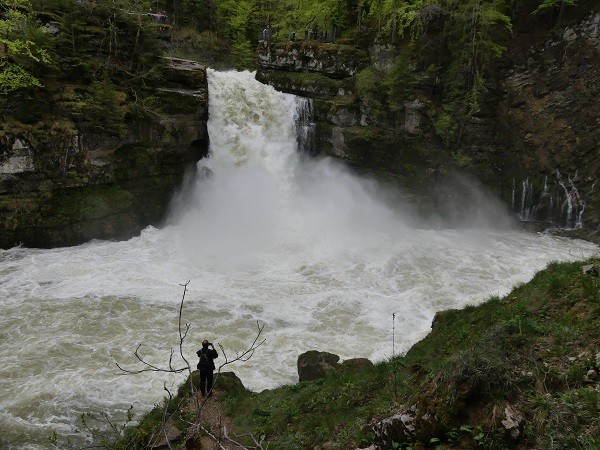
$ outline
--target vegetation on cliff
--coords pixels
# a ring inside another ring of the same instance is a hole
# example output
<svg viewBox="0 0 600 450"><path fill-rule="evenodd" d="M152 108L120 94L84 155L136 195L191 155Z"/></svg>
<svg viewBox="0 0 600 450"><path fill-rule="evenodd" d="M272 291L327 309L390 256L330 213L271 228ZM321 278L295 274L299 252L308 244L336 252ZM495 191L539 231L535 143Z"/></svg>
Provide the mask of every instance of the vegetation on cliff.
<svg viewBox="0 0 600 450"><path fill-rule="evenodd" d="M257 393L245 390L231 377L220 377L216 386L218 403L233 418L234 430L228 430L230 436L253 436L272 449L365 448L375 443L381 448L419 449L484 448L490 449L539 448L596 449L600 444L600 420L598 415L600 358L600 258L583 262L552 264L528 283L520 286L503 298L492 298L480 306L442 312L435 317L431 333L402 356L369 367L333 372L324 378ZM159 406L116 443L115 448L145 448L151 436L162 428L165 407L179 429L190 431L191 422L186 407L190 390L185 383L176 398ZM395 415L397 420L384 430L385 419ZM201 437L201 433L186 443L194 447ZM405 425L397 418L404 414Z"/></svg>
<svg viewBox="0 0 600 450"><path fill-rule="evenodd" d="M147 0L0 0L0 144L1 150L0 247L9 248L18 245L45 247L79 244L93 238L125 238L133 235L149 224L158 224L164 219L172 193L180 184L187 166L206 154L208 142L206 128L208 105L205 69L199 64L162 57L171 26L147 14L154 2Z"/></svg>
<svg viewBox="0 0 600 450"><path fill-rule="evenodd" d="M0 87L0 114L5 118L2 133L13 132L17 121L25 125L54 121L68 122L81 131L102 132L117 135L124 133L126 116L139 116L149 112L144 109L144 98L148 92L148 88L158 83L162 64L159 58L161 53L156 27L142 15L131 13L130 4L141 2L112 1L76 2L65 0L37 1L21 0L15 1L1 0L0 5L0 26L3 32L4 51L1 68Z"/></svg>

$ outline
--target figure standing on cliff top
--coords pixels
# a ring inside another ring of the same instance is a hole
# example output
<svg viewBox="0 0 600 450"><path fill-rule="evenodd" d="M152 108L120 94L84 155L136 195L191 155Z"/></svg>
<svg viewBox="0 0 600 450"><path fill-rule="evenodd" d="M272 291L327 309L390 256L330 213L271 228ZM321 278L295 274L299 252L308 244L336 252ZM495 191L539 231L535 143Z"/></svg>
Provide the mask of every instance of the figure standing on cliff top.
<svg viewBox="0 0 600 450"><path fill-rule="evenodd" d="M213 372L215 368L214 359L218 357L218 354L214 347L214 345L206 340L202 341L202 348L196 352L200 360L197 367L200 372L200 391L202 396L212 396L213 380Z"/></svg>

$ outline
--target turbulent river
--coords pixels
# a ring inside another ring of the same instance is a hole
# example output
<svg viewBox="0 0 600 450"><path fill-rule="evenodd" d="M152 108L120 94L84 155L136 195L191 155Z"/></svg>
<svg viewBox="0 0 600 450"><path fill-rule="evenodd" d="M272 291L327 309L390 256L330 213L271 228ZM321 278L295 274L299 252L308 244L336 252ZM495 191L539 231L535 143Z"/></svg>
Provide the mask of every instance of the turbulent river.
<svg viewBox="0 0 600 450"><path fill-rule="evenodd" d="M550 262L581 259L598 252L598 247L588 243L517 231L501 224L509 222L484 197L461 226L431 228L417 222L408 208L394 202L395 197L371 180L354 175L328 158L303 158L298 150L299 121L307 102L255 82L252 73L209 72L211 155L199 163L197 180L174 198L172 224L161 229L151 227L127 242L93 241L77 247L46 250L16 248L0 252L0 448L28 449L52 448L47 438L56 432L61 447L81 447L87 442L78 417L83 413L107 414L112 421L121 422L129 405L140 415L163 398L163 383L177 387L182 377L161 374L121 375L115 363L136 369L134 350L141 343L140 354L156 365L167 365L170 349L178 346L177 322L183 284L189 280L182 320L191 325L183 350L195 365L195 352L203 338L223 345L230 355L245 348L255 336L257 323L264 324L265 343L249 361L229 367L254 391L297 381L296 360L301 351L316 349L337 353L343 358L366 357L376 361L392 356L392 325L395 329L395 351L400 354L428 332L435 311L476 304L493 295L505 295L513 286L527 281Z"/></svg>

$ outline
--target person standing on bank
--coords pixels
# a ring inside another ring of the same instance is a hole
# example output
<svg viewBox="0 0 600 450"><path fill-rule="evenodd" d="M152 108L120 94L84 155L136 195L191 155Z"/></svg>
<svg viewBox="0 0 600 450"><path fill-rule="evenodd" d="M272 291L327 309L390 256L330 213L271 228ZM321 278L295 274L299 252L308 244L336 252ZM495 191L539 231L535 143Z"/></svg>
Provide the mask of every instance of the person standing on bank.
<svg viewBox="0 0 600 450"><path fill-rule="evenodd" d="M207 393L207 396L212 396L213 380L213 372L215 369L214 359L218 357L218 354L214 347L214 345L206 340L202 341L202 348L196 352L199 358L199 361L197 367L200 372L200 391L203 398Z"/></svg>

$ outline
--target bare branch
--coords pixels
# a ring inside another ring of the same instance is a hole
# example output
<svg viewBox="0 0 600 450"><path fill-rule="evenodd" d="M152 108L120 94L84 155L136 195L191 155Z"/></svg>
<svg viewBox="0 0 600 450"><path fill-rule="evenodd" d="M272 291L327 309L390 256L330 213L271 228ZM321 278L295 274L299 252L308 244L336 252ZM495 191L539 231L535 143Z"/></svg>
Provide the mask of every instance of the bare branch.
<svg viewBox="0 0 600 450"><path fill-rule="evenodd" d="M266 444L266 447L263 447L263 443L265 438L264 436L261 436L257 439L253 434L249 433L248 434L236 435L236 438L245 437L249 437L253 441L255 445L254 447L250 447L244 446L238 442L226 436L226 439L232 443L241 447L245 449L251 448L254 449L263 450L267 450L268 448L268 444Z"/></svg>
<svg viewBox="0 0 600 450"><path fill-rule="evenodd" d="M156 372L179 373L187 370L191 374L191 367L189 362L186 358L183 351L183 344L190 327L189 323L185 325L185 331L182 330L182 318L183 306L188 285L190 281L186 283L179 285L185 288L184 289L179 309L178 320L179 346L179 353L186 365L186 367L178 368L173 368L173 359L174 351L171 349L167 368L161 368L149 363L139 354L139 350L142 344L139 344L134 353L137 360L143 364L146 368L135 370L126 369L116 362L117 367L123 372L122 375L137 374L147 372Z"/></svg>
<svg viewBox="0 0 600 450"><path fill-rule="evenodd" d="M168 407L173 398L172 394L169 390L166 385L165 381L163 385L164 390L168 393L168 400L165 405L163 411L163 419L162 423L163 423L162 431L166 442L170 450L171 446L168 438L167 431L166 425L169 418L167 417L168 411Z"/></svg>
<svg viewBox="0 0 600 450"><path fill-rule="evenodd" d="M236 357L230 360L229 360L223 347L220 343L218 344L223 354L225 361L224 363L220 365L218 371L220 372L223 367L227 365L235 362L240 361L244 362L249 360L252 356L258 347L265 343L266 339L263 339L259 342L262 332L264 328L265 324L260 324L257 320L257 334L254 340L250 346L246 350L241 353L236 353Z"/></svg>
<svg viewBox="0 0 600 450"><path fill-rule="evenodd" d="M119 369L123 372L121 375L133 374L137 374L147 372L157 372L180 373L190 368L188 363L188 367L178 368L177 369L173 368L171 363L173 355L173 351L171 348L171 352L169 360L169 368L166 369L158 367L147 362L143 358L139 353L139 348L140 350L142 344L139 344L135 351L134 350L134 355L138 361L139 361L146 367L142 369L134 370L126 369L122 367L119 363L115 363Z"/></svg>
<svg viewBox="0 0 600 450"><path fill-rule="evenodd" d="M201 425L198 427L207 435L213 439L218 446L219 449L223 450L227 450L227 448L223 446L220 442L219 438L212 433L205 427Z"/></svg>
<svg viewBox="0 0 600 450"><path fill-rule="evenodd" d="M185 332L182 332L182 316L183 306L187 289L187 287L190 282L188 279L188 282L182 285L184 289L181 301L179 310L178 327L180 341L179 345L180 355L184 362L185 362L188 369L191 373L191 367L183 352L183 343L186 337L190 327L190 325L186 324Z"/></svg>

